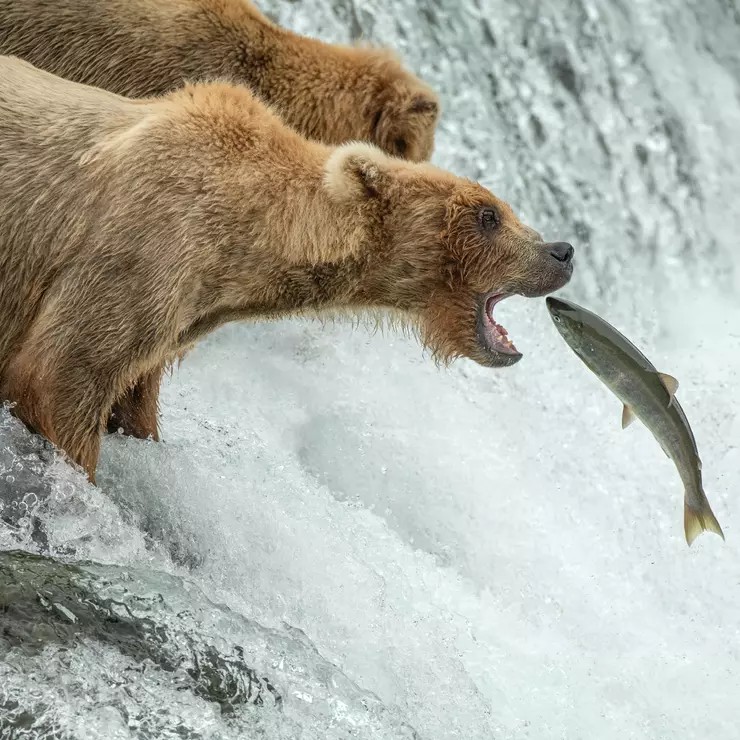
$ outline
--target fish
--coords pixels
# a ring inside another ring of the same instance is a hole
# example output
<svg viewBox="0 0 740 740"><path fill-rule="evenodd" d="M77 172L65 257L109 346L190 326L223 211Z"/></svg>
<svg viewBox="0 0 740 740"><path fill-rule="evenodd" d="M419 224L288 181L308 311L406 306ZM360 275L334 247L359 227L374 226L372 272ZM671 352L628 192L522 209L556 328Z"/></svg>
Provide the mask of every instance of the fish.
<svg viewBox="0 0 740 740"><path fill-rule="evenodd" d="M712 510L703 489L702 466L694 436L686 416L675 395L678 388L678 381L669 374L659 372L637 347L615 328L591 311L561 298L549 296L546 301L551 318L563 339L584 363L623 403L622 428L626 428L638 417L657 440L665 453L674 463L684 486L684 531L688 546L704 531L714 532L724 539L723 531Z"/></svg>

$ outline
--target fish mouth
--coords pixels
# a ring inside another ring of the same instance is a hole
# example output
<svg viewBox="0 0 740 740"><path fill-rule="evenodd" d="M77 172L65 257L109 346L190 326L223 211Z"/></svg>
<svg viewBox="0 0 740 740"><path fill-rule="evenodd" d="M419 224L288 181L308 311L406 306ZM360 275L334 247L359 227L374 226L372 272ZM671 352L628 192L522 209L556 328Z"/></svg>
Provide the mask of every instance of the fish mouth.
<svg viewBox="0 0 740 740"><path fill-rule="evenodd" d="M574 328L583 326L584 319L590 312L583 308L564 299L551 296L546 297L547 308L554 323L561 334Z"/></svg>
<svg viewBox="0 0 740 740"><path fill-rule="evenodd" d="M494 310L497 304L515 294L503 292L494 292L482 296L479 300L477 328L477 336L481 349L485 352L488 364L492 366L507 366L512 365L520 360L522 356L509 337L506 329L494 319Z"/></svg>
<svg viewBox="0 0 740 740"><path fill-rule="evenodd" d="M546 304L549 311L553 316L559 316L566 313L574 314L576 307L575 305L554 296L548 296L546 299Z"/></svg>

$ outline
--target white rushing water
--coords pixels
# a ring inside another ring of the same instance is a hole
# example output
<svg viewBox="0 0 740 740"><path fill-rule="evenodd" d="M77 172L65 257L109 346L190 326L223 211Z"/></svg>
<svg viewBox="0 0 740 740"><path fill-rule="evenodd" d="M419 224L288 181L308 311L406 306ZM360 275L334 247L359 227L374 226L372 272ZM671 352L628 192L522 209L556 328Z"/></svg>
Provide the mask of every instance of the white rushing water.
<svg viewBox="0 0 740 740"><path fill-rule="evenodd" d="M0 416L0 549L54 556L55 560L0 553L0 738L375 738L735 740L740 719L740 506L740 403L735 372L740 362L740 260L735 243L740 224L740 14L728 0L498 2L481 0L308 0L267 4L273 17L298 31L341 42L360 37L393 46L442 93L444 109L435 162L487 184L548 238L571 240L577 248L576 277L563 294L583 302L626 332L660 368L680 379L679 396L698 440L707 493L728 540L705 534L689 550L683 539L682 488L675 470L644 427L620 428L621 407L562 343L541 300L510 299L499 314L526 357L516 367L495 373L466 361L438 370L411 338L301 320L225 327L202 343L163 386L162 443L107 437L95 489L2 410Z"/></svg>

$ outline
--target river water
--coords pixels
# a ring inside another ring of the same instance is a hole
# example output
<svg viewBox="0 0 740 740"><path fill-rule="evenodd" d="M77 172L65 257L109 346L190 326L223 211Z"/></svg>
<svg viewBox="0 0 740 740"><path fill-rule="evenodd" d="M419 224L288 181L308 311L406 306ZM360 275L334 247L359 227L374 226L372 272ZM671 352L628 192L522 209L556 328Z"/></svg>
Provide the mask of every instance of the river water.
<svg viewBox="0 0 740 740"><path fill-rule="evenodd" d="M680 379L679 396L697 437L707 492L728 540L705 534L688 550L683 539L681 486L676 472L644 427L620 430L621 406L561 343L542 302L511 298L498 313L526 357L516 367L495 373L465 361L438 370L411 338L344 325L296 321L226 327L205 340L163 386L162 444L111 436L104 442L97 489L0 409L0 738L302 738L690 739L735 740L740 719L740 531L740 405L736 375L740 360L740 256L740 10L729 0L495 2L480 0L308 0L262 4L276 20L298 31L336 41L363 40L389 44L442 93L444 111L434 162L485 183L549 239L571 240L577 248L577 275L563 294L585 303L625 331L661 369Z"/></svg>

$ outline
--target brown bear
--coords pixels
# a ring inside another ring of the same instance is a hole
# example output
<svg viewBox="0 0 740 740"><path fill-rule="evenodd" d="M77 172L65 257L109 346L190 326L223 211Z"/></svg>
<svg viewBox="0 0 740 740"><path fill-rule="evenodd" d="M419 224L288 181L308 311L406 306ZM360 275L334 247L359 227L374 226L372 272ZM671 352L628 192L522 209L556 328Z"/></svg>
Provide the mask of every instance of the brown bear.
<svg viewBox="0 0 740 740"><path fill-rule="evenodd" d="M416 161L430 158L439 108L435 92L403 68L389 51L328 45L290 32L274 25L247 0L77 0L61 3L56 0L0 0L0 53L14 54L58 75L132 97L155 96L181 85L184 79L224 77L247 84L304 135L333 145L357 138L373 141L387 152ZM127 412L128 407L148 402L157 395L154 378L147 384L137 384L126 395L123 404L115 404L108 427L139 437L145 432Z"/></svg>
<svg viewBox="0 0 740 740"><path fill-rule="evenodd" d="M180 356L202 336L227 321L324 312L388 312L410 324L441 362L462 355L488 366L509 366L521 357L493 315L496 304L508 295L540 296L563 286L571 278L573 248L566 243L545 243L536 232L520 223L509 206L479 185L426 164L392 158L370 144L352 143L336 148L302 138L245 88L222 83L188 85L159 99L133 100L58 78L17 59L0 56L0 399L15 402L15 412L29 427L46 436L94 477L101 435L116 400L143 436L157 432L157 385L162 368Z"/></svg>
<svg viewBox="0 0 740 740"><path fill-rule="evenodd" d="M410 72L387 50L330 45L280 28L260 13L249 0L13 0L0 0L0 54L14 55L54 74L130 97L158 96L182 85L184 81L227 79L247 85L304 136L332 145L354 140L369 140L391 154L415 161L430 159L439 103L433 91Z"/></svg>

